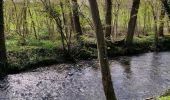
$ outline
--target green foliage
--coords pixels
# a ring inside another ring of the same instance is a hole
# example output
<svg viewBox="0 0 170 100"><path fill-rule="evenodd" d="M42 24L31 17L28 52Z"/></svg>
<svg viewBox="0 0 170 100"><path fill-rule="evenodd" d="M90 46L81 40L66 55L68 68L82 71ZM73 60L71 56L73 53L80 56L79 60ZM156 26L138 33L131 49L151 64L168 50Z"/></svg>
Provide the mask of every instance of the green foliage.
<svg viewBox="0 0 170 100"><path fill-rule="evenodd" d="M30 40L26 40L26 45L24 46L18 45L18 41L16 40L7 40L6 44L7 48L7 51L16 51L21 50L25 48L30 48L34 47L35 48L40 47L44 48L53 49L54 47L58 47L58 49L60 45L59 41L57 42L53 42L49 40L43 40L29 39Z"/></svg>
<svg viewBox="0 0 170 100"><path fill-rule="evenodd" d="M134 43L154 43L154 34L152 34L148 36L136 37L134 39Z"/></svg>
<svg viewBox="0 0 170 100"><path fill-rule="evenodd" d="M170 96L165 96L167 97L161 97L155 100L169 100L170 98Z"/></svg>

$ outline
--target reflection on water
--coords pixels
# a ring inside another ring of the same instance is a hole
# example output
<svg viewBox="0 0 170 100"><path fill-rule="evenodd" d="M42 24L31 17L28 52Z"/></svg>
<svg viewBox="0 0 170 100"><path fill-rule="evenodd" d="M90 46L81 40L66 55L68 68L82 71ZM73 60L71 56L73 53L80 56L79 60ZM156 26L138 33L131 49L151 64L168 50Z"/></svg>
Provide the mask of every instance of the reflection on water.
<svg viewBox="0 0 170 100"><path fill-rule="evenodd" d="M8 99L8 95L7 97L8 92L8 88L9 86L7 78L5 76L4 78L0 77L0 100L2 100L6 99L4 100Z"/></svg>
<svg viewBox="0 0 170 100"><path fill-rule="evenodd" d="M18 74L10 75L0 80L0 100L105 100L104 92L103 91L100 70L96 61L83 61L77 64L65 64L55 65L48 67L43 68L39 68L31 72L22 73ZM130 57L121 57L116 60L112 60L110 65L111 69L113 82L115 90L118 100L142 100L150 97L154 97L163 93L170 85L170 52L165 52L163 53L148 53L141 55Z"/></svg>
<svg viewBox="0 0 170 100"><path fill-rule="evenodd" d="M132 73L131 68L131 59L133 58L129 57L123 57L119 58L119 60L117 60L124 70L124 72L126 76L126 78L129 78L127 79L131 78Z"/></svg>

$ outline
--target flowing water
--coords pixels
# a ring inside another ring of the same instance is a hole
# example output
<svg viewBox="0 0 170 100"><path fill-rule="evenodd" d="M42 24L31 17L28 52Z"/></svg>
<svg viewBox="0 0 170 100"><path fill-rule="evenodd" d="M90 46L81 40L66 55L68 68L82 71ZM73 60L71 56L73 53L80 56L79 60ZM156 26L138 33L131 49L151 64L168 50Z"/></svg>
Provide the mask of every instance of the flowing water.
<svg viewBox="0 0 170 100"><path fill-rule="evenodd" d="M77 64L59 64L36 69L28 72L18 73L20 74L9 75L2 79L0 79L0 100L105 100L105 98L102 85L100 69L96 60L92 60L90 61L82 61ZM128 57L119 57L114 60L110 60L110 65L113 83L118 100L143 100L147 98L154 97L162 94L165 90L169 88L170 84L170 52L165 52L161 53L148 53L136 56Z"/></svg>

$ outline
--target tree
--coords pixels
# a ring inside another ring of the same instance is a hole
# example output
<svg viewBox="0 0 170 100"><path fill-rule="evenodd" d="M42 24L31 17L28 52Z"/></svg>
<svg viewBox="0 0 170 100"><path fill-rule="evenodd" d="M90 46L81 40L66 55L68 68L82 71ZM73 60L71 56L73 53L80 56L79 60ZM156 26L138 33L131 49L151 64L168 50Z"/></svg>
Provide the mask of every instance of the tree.
<svg viewBox="0 0 170 100"><path fill-rule="evenodd" d="M146 35L146 24L147 12L147 5L146 0L144 1L144 5L143 18L143 25L144 23L143 30L143 35Z"/></svg>
<svg viewBox="0 0 170 100"><path fill-rule="evenodd" d="M28 7L28 12L30 16L31 22L32 26L31 24L32 27L30 28L33 28L35 39L38 39L38 37L36 29L36 25L34 20L33 15L29 6ZM30 3L29 0L27 0L28 4Z"/></svg>
<svg viewBox="0 0 170 100"><path fill-rule="evenodd" d="M83 34L81 26L79 17L79 13L78 8L79 10L79 4L78 6L77 0L71 0L72 2L72 11L73 15L72 13L73 17L73 21L75 30L77 34L77 36L76 36L78 41L80 42L80 36Z"/></svg>
<svg viewBox="0 0 170 100"><path fill-rule="evenodd" d="M160 17L159 19L160 21L159 30L158 34L159 32L159 36L164 36L164 23L165 11L162 5Z"/></svg>
<svg viewBox="0 0 170 100"><path fill-rule="evenodd" d="M118 21L120 8L122 1L120 0L116 0L114 6L114 22L113 26L114 32L114 36L112 37L117 38L118 28Z"/></svg>
<svg viewBox="0 0 170 100"><path fill-rule="evenodd" d="M130 19L128 25L128 30L127 34L126 41L127 46L131 45L133 41L133 38L136 24L138 11L140 3L140 0L133 0L132 9L131 10Z"/></svg>
<svg viewBox="0 0 170 100"><path fill-rule="evenodd" d="M158 36L158 25L157 27L158 20L157 15L158 11L157 13L158 9L154 6L158 5L158 2L156 1L149 1L149 5L150 4L153 17L154 22L154 26L155 38L155 48L159 47L158 46L158 39L159 41Z"/></svg>
<svg viewBox="0 0 170 100"><path fill-rule="evenodd" d="M105 17L106 27L105 37L108 39L110 39L110 37L112 29L111 24L112 26L112 0L105 0L106 6L106 13Z"/></svg>
<svg viewBox="0 0 170 100"><path fill-rule="evenodd" d="M0 0L0 68L3 64L4 66L7 62L6 48L5 43L4 29L4 21L3 17L4 19L3 14L3 0Z"/></svg>
<svg viewBox="0 0 170 100"><path fill-rule="evenodd" d="M93 21L94 25L97 38L98 55L98 57L100 62L102 77L103 86L106 98L108 99L106 100L116 100L116 97L114 91L112 82L111 77L109 66L107 55L106 47L105 46L104 33L102 29L102 26L99 14L98 6L96 0L89 0L90 7Z"/></svg>

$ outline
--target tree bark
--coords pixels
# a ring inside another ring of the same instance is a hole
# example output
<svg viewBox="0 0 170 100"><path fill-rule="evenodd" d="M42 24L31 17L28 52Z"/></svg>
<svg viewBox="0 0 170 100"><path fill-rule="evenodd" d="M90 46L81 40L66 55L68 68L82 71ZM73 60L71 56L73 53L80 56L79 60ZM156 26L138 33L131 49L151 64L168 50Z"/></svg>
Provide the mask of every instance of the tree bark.
<svg viewBox="0 0 170 100"><path fill-rule="evenodd" d="M108 39L110 39L111 32L112 30L112 26L111 28L112 24L112 0L105 0L106 6L106 11L105 20L106 24L105 37Z"/></svg>
<svg viewBox="0 0 170 100"><path fill-rule="evenodd" d="M72 2L72 6L73 18L74 26L77 36L76 36L78 41L80 41L80 36L83 34L80 22L79 13L78 9L79 5L78 6L77 0L71 0Z"/></svg>
<svg viewBox="0 0 170 100"><path fill-rule="evenodd" d="M133 0L133 3L131 11L130 19L128 25L128 30L126 40L126 45L129 46L133 43L133 38L136 24L138 11L140 3L140 0Z"/></svg>
<svg viewBox="0 0 170 100"><path fill-rule="evenodd" d="M7 63L7 59L6 50L5 42L4 29L4 23L3 10L3 0L0 0L0 68L2 63L2 65L5 65Z"/></svg>
<svg viewBox="0 0 170 100"><path fill-rule="evenodd" d="M102 77L103 86L105 95L107 99L108 100L116 100L116 98L113 87L110 71L109 66L107 55L106 47L105 46L104 33L102 29L102 26L99 14L98 6L96 0L89 0L90 7L91 9L92 17L94 25L97 38L98 55L98 57L100 62Z"/></svg>
<svg viewBox="0 0 170 100"><path fill-rule="evenodd" d="M28 29L27 16L27 10L28 4L27 0L24 0L23 11L22 15L23 13L22 19L23 17L23 30L22 34L23 32L23 38L25 42L25 38L27 34L28 36Z"/></svg>
<svg viewBox="0 0 170 100"><path fill-rule="evenodd" d="M121 2L118 0L114 1L116 2L116 6L113 8L115 9L114 14L114 18L115 16L114 21L113 29L114 33L114 37L113 35L114 39L113 40L117 38L118 32L118 22L119 18L118 20L119 16L120 6Z"/></svg>
<svg viewBox="0 0 170 100"><path fill-rule="evenodd" d="M164 20L163 20L165 16L165 11L163 7L162 6L160 17L159 21L160 19L159 32L159 36L162 36L163 38L164 34Z"/></svg>

